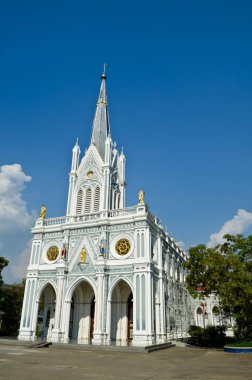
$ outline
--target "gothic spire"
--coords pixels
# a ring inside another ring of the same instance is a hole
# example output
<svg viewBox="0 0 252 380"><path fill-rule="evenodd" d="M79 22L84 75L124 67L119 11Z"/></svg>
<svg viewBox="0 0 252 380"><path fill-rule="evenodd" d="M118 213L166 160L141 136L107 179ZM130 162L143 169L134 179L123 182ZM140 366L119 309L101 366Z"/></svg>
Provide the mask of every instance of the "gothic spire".
<svg viewBox="0 0 252 380"><path fill-rule="evenodd" d="M101 85L98 99L93 124L91 138L91 144L95 145L101 157L104 162L105 156L105 143L106 139L110 132L109 123L108 108L106 90L106 81L105 64L103 71Z"/></svg>

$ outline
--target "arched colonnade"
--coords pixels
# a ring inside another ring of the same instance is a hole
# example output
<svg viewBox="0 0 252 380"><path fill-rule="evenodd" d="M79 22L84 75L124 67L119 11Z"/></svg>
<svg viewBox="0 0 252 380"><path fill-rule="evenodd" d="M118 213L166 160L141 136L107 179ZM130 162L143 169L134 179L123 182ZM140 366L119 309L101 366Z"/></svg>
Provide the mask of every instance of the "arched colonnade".
<svg viewBox="0 0 252 380"><path fill-rule="evenodd" d="M87 279L82 279L75 282L66 294L64 302L61 302L61 309L59 313L59 323L60 329L64 336L64 342L68 341L85 344L92 342L98 325L98 316L96 312L97 306L97 294L95 286ZM105 328L106 343L115 342L116 344L127 345L133 340L133 290L131 285L124 279L119 279L111 285L104 307L104 313L98 315L106 315ZM43 287L38 294L37 305L37 319L36 336L47 340L51 339L55 325L56 312L57 298L57 291L52 284L48 282Z"/></svg>

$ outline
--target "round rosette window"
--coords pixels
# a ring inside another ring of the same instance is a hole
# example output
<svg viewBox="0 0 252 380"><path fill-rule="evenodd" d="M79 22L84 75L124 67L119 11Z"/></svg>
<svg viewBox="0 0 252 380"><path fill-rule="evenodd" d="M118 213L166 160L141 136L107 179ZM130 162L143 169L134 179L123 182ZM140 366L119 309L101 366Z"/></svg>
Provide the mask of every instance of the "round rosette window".
<svg viewBox="0 0 252 380"><path fill-rule="evenodd" d="M128 259L133 254L134 250L134 241L133 237L129 234L124 232L117 234L112 238L110 246L110 252L115 259L119 259L121 260Z"/></svg>
<svg viewBox="0 0 252 380"><path fill-rule="evenodd" d="M122 256L127 255L129 252L131 248L131 245L129 240L127 239L121 239L116 243L115 247L116 253Z"/></svg>
<svg viewBox="0 0 252 380"><path fill-rule="evenodd" d="M50 261L54 261L58 258L59 254L59 250L57 246L52 246L47 250L47 254L46 255L48 260Z"/></svg>

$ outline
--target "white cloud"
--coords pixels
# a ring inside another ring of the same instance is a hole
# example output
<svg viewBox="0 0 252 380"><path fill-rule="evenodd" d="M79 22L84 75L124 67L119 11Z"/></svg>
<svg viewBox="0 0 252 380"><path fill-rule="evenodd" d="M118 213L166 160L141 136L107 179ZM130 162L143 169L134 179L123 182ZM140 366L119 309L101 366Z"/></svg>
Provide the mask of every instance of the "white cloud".
<svg viewBox="0 0 252 380"><path fill-rule="evenodd" d="M30 182L32 178L23 172L21 165L17 164L0 166L0 256L3 256L9 260L9 264L2 272L5 282L19 282L25 273L24 268L27 264L28 248L29 241L31 237L30 230L34 222L35 214L28 211L26 203L23 197L23 193L26 183Z"/></svg>
<svg viewBox="0 0 252 380"><path fill-rule="evenodd" d="M30 256L32 243L32 239L30 239L27 243L25 247L18 257L15 263L11 265L10 269L11 275L12 273L13 278L17 279L21 279L25 277L27 268L28 266Z"/></svg>
<svg viewBox="0 0 252 380"><path fill-rule="evenodd" d="M24 229L26 229L28 225L30 226L32 220L32 216L27 210L25 201L22 198L22 192L27 182L31 181L31 177L26 175L22 170L21 165L17 164L11 165L4 165L0 167L0 232L6 230L12 225L18 225Z"/></svg>
<svg viewBox="0 0 252 380"><path fill-rule="evenodd" d="M222 238L226 234L243 234L248 228L252 226L252 213L249 212L243 209L239 209L236 215L231 219L225 222L219 231L211 235L210 236L210 240L207 244L208 247L212 247L218 244L221 244L226 240Z"/></svg>

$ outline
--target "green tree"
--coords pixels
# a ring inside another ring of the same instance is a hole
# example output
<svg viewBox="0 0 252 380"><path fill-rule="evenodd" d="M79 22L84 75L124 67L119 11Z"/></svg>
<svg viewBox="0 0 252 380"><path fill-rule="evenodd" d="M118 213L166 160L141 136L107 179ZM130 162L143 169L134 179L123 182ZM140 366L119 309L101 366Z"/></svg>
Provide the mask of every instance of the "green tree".
<svg viewBox="0 0 252 380"><path fill-rule="evenodd" d="M235 319L236 321L236 328L235 333L238 340L243 339L252 338L252 235L245 237L241 235L225 235L226 242L209 249L204 245L199 245L189 249L189 258L185 265L189 273L186 280L187 289L194 298L198 297L204 298L213 293L218 296L222 313Z"/></svg>
<svg viewBox="0 0 252 380"><path fill-rule="evenodd" d="M8 265L9 261L5 259L6 258L0 256L0 286L2 286L3 282L2 275L2 271L4 268L5 267Z"/></svg>
<svg viewBox="0 0 252 380"><path fill-rule="evenodd" d="M2 286L3 284L2 271L4 268L5 267L8 265L9 261L5 259L6 258L0 256L0 311L1 309L2 292Z"/></svg>
<svg viewBox="0 0 252 380"><path fill-rule="evenodd" d="M22 307L24 292L24 281L22 284L4 285L2 287L2 295L3 295L1 303L1 310L4 314L2 316L2 322L0 331L0 335L13 336L17 335L20 323Z"/></svg>

